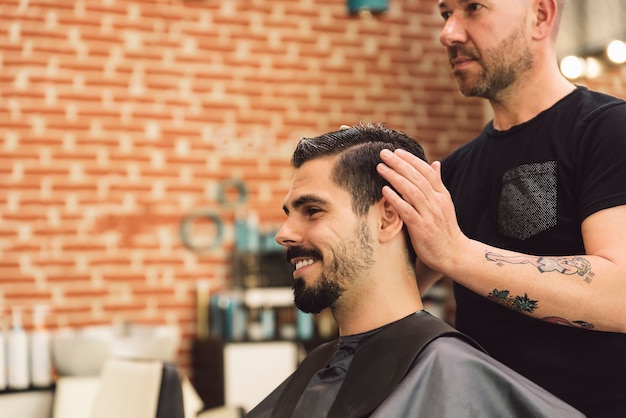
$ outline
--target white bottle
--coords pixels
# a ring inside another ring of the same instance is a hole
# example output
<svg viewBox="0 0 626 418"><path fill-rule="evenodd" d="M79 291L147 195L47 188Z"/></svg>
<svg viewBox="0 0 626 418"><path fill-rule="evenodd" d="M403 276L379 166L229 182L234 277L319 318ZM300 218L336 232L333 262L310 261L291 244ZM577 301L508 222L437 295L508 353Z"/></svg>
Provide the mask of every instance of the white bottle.
<svg viewBox="0 0 626 418"><path fill-rule="evenodd" d="M26 334L22 328L21 313L21 309L16 307L13 310L13 323L12 328L8 333L7 339L8 359L7 367L8 369L8 387L11 389L27 389L29 385L28 339Z"/></svg>
<svg viewBox="0 0 626 418"><path fill-rule="evenodd" d="M247 223L248 228L247 233L247 250L250 252L255 253L259 251L260 247L260 238L259 221L259 217L256 211L252 211L248 214Z"/></svg>
<svg viewBox="0 0 626 418"><path fill-rule="evenodd" d="M7 386L7 381L6 358L6 350L4 322L4 318L0 317L1 324L0 329L0 391L6 390ZM0 308L0 313L2 311Z"/></svg>
<svg viewBox="0 0 626 418"><path fill-rule="evenodd" d="M48 387L52 384L51 369L50 342L49 332L45 327L45 315L48 307L39 305L35 307L33 314L34 329L31 333L30 337L30 358L31 384L35 387Z"/></svg>

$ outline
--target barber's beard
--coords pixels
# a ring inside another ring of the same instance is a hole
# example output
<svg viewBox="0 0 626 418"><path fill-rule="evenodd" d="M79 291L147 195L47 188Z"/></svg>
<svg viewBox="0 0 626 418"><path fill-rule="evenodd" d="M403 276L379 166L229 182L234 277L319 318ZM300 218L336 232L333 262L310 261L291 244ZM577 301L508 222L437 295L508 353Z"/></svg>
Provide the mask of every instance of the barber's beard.
<svg viewBox="0 0 626 418"><path fill-rule="evenodd" d="M329 307L333 307L351 282L358 280L359 274L374 263L370 231L364 220L359 226L352 237L334 249L332 262L328 263L323 259L318 261L322 264L322 271L317 279L309 285L301 278L295 279L293 286L296 306L303 312L312 313L318 313Z"/></svg>
<svg viewBox="0 0 626 418"><path fill-rule="evenodd" d="M467 50L462 47L450 48L448 53L451 57L458 55L465 55L476 59L482 69L478 74L467 71L460 71L455 73L462 94L468 97L480 97L492 100L497 99L499 94L519 79L520 75L531 69L534 63L533 57L524 38L523 26L521 26L496 47L486 51L482 55L477 51Z"/></svg>

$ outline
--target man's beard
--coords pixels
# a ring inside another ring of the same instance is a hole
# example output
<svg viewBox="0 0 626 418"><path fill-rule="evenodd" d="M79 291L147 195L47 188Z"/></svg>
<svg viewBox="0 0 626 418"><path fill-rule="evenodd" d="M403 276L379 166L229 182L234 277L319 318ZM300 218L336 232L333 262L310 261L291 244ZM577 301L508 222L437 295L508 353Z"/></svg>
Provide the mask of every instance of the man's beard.
<svg viewBox="0 0 626 418"><path fill-rule="evenodd" d="M482 67L482 71L475 75L476 79L472 81L472 72L460 71L455 73L462 94L468 97L480 97L488 99L496 99L499 93L514 83L520 75L532 68L534 61L531 53L523 38L523 27L520 27L496 47L486 51L483 59L478 51L463 48L462 46L449 48L450 59L460 56L466 56L476 60Z"/></svg>
<svg viewBox="0 0 626 418"><path fill-rule="evenodd" d="M301 311L309 313L318 313L329 307L333 307L344 292L348 284L357 280L360 273L374 263L370 232L366 222L361 221L354 236L335 249L333 261L329 265L325 264L323 259L317 260L322 263L323 269L315 283L308 286L302 278L295 279L293 285L295 304ZM295 254L298 250L292 249Z"/></svg>

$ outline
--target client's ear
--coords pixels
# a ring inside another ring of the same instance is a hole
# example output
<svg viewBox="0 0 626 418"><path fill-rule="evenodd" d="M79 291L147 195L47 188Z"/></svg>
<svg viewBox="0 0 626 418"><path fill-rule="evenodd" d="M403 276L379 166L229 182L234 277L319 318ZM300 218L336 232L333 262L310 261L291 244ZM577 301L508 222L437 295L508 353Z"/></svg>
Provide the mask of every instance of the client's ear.
<svg viewBox="0 0 626 418"><path fill-rule="evenodd" d="M380 242L386 242L391 240L399 234L402 234L402 229L404 224L400 216L393 206L389 202L387 199L383 198L378 204L380 213L379 236Z"/></svg>

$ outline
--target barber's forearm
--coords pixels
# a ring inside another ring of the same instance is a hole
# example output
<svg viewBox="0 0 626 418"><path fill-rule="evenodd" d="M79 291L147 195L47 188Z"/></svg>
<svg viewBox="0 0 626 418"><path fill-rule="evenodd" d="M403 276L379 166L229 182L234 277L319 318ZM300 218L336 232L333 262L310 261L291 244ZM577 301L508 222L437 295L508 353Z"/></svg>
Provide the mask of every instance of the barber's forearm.
<svg viewBox="0 0 626 418"><path fill-rule="evenodd" d="M517 253L490 247L478 242L470 240L468 246L456 257L456 261L449 260L445 265L445 274L455 281L478 294L504 306L537 319L564 325L599 331L626 332L626 304L620 295L626 295L626 280L619 273L618 266L606 259L596 256L587 256L543 257Z"/></svg>

